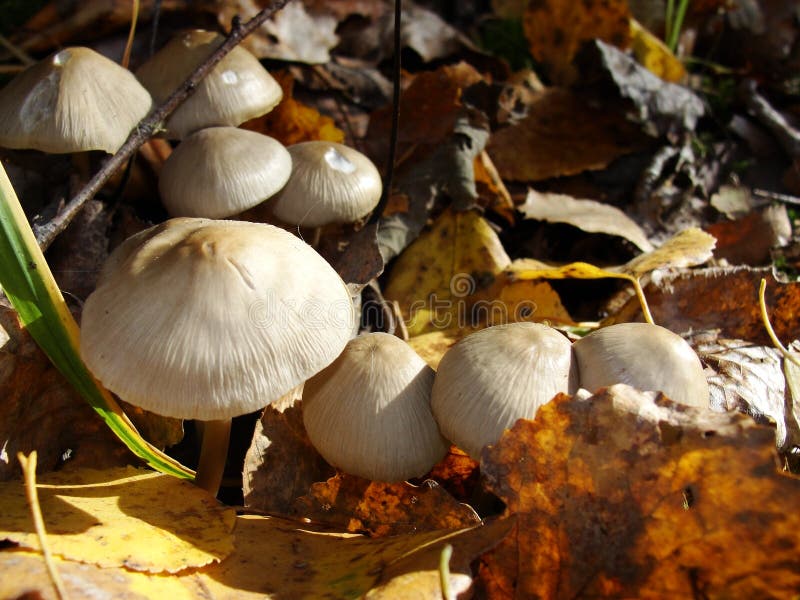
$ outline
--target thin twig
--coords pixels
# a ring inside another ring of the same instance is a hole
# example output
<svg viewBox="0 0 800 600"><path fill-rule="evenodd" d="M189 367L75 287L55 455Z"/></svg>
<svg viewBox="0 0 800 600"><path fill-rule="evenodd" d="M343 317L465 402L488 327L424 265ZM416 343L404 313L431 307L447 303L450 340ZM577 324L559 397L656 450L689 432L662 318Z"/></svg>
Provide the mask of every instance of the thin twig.
<svg viewBox="0 0 800 600"><path fill-rule="evenodd" d="M32 58L23 50L14 44L4 36L0 34L0 45L10 52L13 55L26 67L34 64L36 61Z"/></svg>
<svg viewBox="0 0 800 600"><path fill-rule="evenodd" d="M394 170L399 127L400 104L401 52L401 26L402 4L401 0L394 0L394 32L393 41L394 47L393 80L392 118L389 151L387 159L386 174L383 186L383 192L379 202L369 219L368 224L373 224L379 221L388 202L391 192Z"/></svg>
<svg viewBox="0 0 800 600"><path fill-rule="evenodd" d="M56 568L47 540L45 526L37 494L36 481L37 451L33 450L27 458L22 452L17 454L23 473L26 494L34 526L41 548L47 571L56 593L57 599L62 600L66 598L65 588Z"/></svg>
<svg viewBox="0 0 800 600"><path fill-rule="evenodd" d="M209 56L169 98L139 123L119 150L104 163L102 167L77 194L73 197L56 217L44 225L33 227L38 244L44 251L68 225L87 201L94 197L113 174L155 133L170 114L193 93L203 79L226 55L246 37L291 0L273 0L269 5L243 25L237 17L233 19L231 32L219 48Z"/></svg>

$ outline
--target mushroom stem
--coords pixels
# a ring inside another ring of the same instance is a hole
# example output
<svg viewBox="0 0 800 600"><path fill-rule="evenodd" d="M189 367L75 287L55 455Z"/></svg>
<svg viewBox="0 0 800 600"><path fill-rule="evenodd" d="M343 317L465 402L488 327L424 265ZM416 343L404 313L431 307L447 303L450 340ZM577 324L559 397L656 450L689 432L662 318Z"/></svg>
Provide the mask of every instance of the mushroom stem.
<svg viewBox="0 0 800 600"><path fill-rule="evenodd" d="M310 244L314 249L318 248L321 239L321 235L322 227L318 226L313 229L312 238Z"/></svg>
<svg viewBox="0 0 800 600"><path fill-rule="evenodd" d="M215 496L218 492L222 479L226 461L231 428L231 419L202 421L202 441L198 466L196 471L195 484Z"/></svg>

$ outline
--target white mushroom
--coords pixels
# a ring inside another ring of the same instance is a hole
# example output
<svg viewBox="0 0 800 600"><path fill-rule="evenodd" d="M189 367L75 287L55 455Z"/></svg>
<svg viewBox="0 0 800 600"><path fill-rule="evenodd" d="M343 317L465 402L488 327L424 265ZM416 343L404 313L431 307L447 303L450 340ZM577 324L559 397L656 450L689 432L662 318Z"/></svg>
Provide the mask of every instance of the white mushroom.
<svg viewBox="0 0 800 600"><path fill-rule="evenodd" d="M482 448L499 440L504 430L510 428L520 418L533 419L539 407L549 401L558 393L573 393L577 388L577 373L573 362L570 343L565 336L554 329L538 323L521 322L490 327L471 334L461 340L446 352L439 365L432 391L431 407L443 435L475 459L479 461Z"/></svg>
<svg viewBox="0 0 800 600"><path fill-rule="evenodd" d="M151 109L152 101L149 94L129 71L91 49L83 47L68 47L57 52L21 73L0 91L0 146L18 149L35 149L50 153L67 153L97 150L114 153L122 146L130 132Z"/></svg>
<svg viewBox="0 0 800 600"><path fill-rule="evenodd" d="M405 342L394 336L383 333L369 333L351 340L342 353L332 364L305 383L302 402L304 423L311 441L326 461L346 472L372 480L394 482L425 474L447 451L448 445L439 432L430 408L430 394L435 372Z"/></svg>
<svg viewBox="0 0 800 600"><path fill-rule="evenodd" d="M195 92L166 120L167 136L180 139L199 129L215 126L236 126L248 120L267 113L279 103L283 94L281 87L253 55L241 46L235 46L200 83ZM224 42L224 37L217 33L201 30L191 30L177 35L138 69L136 75L158 104L167 99L189 76L203 62Z"/></svg>
<svg viewBox="0 0 800 600"><path fill-rule="evenodd" d="M288 232L266 224L185 218L171 220L130 237L112 253L101 273L96 290L87 298L82 315L81 354L89 369L109 389L132 404L165 416L228 422L231 417L256 410L277 399L333 361L350 337L354 322L351 296L339 276L312 248ZM218 488L222 465L216 465L198 477L208 490Z"/></svg>
<svg viewBox="0 0 800 600"><path fill-rule="evenodd" d="M292 166L290 154L280 142L266 135L233 127L212 127L195 132L182 141L175 149L164 164L159 179L159 190L166 209L173 216L223 218L240 213L262 202L277 192L288 180Z"/></svg>
<svg viewBox="0 0 800 600"><path fill-rule="evenodd" d="M709 408L709 387L698 356L687 342L678 335L663 327L646 323L623 323L600 328L572 344L580 375L580 386L591 392L618 383L624 383L643 391L660 391L677 402L703 408Z"/></svg>
<svg viewBox="0 0 800 600"><path fill-rule="evenodd" d="M339 143L320 141L309 141L288 146L288 150L292 157L293 171L286 185L269 203L272 212L278 219L293 225L315 228L334 223L354 223L368 214L377 204L381 196L382 182L378 170L368 157L354 149Z"/></svg>

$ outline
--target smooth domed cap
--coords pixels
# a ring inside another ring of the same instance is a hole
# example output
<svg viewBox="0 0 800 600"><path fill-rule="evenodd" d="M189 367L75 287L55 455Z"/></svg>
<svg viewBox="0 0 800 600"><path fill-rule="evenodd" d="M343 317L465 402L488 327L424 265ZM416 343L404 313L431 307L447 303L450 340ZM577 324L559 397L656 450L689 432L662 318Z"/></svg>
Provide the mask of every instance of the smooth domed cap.
<svg viewBox="0 0 800 600"><path fill-rule="evenodd" d="M385 333L370 333L351 340L342 353L331 365L305 383L302 402L304 423L310 440L326 461L348 473L376 481L395 482L426 474L445 454L449 446L440 434L430 409L430 394L435 372L403 340Z"/></svg>
<svg viewBox="0 0 800 600"><path fill-rule="evenodd" d="M114 153L122 146L130 132L151 109L152 101L149 94L129 71L93 50L83 47L69 47L55 53L21 73L0 91L0 146L18 149L33 149L51 153L67 153L97 150Z"/></svg>
<svg viewBox="0 0 800 600"><path fill-rule="evenodd" d="M263 134L231 127L214 127L195 132L178 145L164 164L159 179L159 189L164 206L171 216L222 218L237 214L259 204L282 188L290 176L292 164L290 154L280 142Z"/></svg>
<svg viewBox="0 0 800 600"><path fill-rule="evenodd" d="M646 323L622 323L600 328L572 344L578 365L581 387L593 392L602 387L623 383L644 391L661 391L673 400L687 405L709 409L709 387L698 356L687 342L677 334L663 327Z"/></svg>
<svg viewBox="0 0 800 600"><path fill-rule="evenodd" d="M82 319L81 354L88 367L103 384L127 402L162 415L207 420L228 418L264 407L328 365L342 351L353 330L354 316L350 293L335 271L308 245L279 227L256 223L183 218L170 220L129 238L112 253L102 270L97 288L85 302Z"/></svg>
<svg viewBox="0 0 800 600"><path fill-rule="evenodd" d="M281 87L255 57L241 46L235 46L199 84L194 93L170 115L166 122L167 133L170 137L181 139L200 129L215 126L237 126L245 121L268 113L279 103L283 95ZM175 36L136 71L137 77L150 92L156 103L162 103L187 79L195 69L223 43L225 38L217 33L201 30L192 30Z"/></svg>
<svg viewBox="0 0 800 600"><path fill-rule="evenodd" d="M504 430L512 427L519 418L533 419L539 407L549 401L558 393L573 393L577 388L577 374L572 358L571 345L565 336L554 329L541 324L522 322L490 327L469 335L461 340L446 352L439 365L432 392L432 409L443 435L475 459L479 461L482 448L499 440Z"/></svg>
<svg viewBox="0 0 800 600"><path fill-rule="evenodd" d="M270 202L273 214L283 222L306 227L317 227L334 223L353 223L365 216L376 206L381 196L382 182L378 170L368 157L354 149L339 143L320 141L309 141L288 146L293 162L293 171L286 185Z"/></svg>

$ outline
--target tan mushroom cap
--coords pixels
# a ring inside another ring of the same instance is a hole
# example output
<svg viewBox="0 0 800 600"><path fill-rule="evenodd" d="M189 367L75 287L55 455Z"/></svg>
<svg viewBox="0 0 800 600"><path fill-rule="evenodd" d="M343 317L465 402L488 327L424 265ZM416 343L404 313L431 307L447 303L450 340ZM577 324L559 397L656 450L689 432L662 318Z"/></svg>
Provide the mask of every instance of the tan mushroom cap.
<svg viewBox="0 0 800 600"><path fill-rule="evenodd" d="M87 298L82 315L81 354L89 369L107 388L134 405L166 416L207 420L225 419L261 408L324 368L342 351L353 330L354 318L350 293L335 271L311 247L281 228L257 223L184 218L170 220L129 238L113 252L103 268L96 290Z"/></svg>
<svg viewBox="0 0 800 600"><path fill-rule="evenodd" d="M406 343L394 336L383 333L369 333L351 340L342 353L331 365L305 383L302 402L304 422L309 438L326 461L348 473L377 481L394 482L425 474L445 455L448 445L439 432L430 410L430 394L435 372Z"/></svg>
<svg viewBox="0 0 800 600"><path fill-rule="evenodd" d="M623 383L644 391L661 391L673 400L687 405L709 409L709 387L698 356L687 342L677 334L663 327L646 323L621 323L596 330L572 344L580 372L580 386L591 392L618 383Z"/></svg>
<svg viewBox="0 0 800 600"><path fill-rule="evenodd" d="M159 179L159 189L163 203L171 216L221 218L240 213L264 201L284 186L291 172L291 156L281 143L266 135L233 127L212 127L195 132L182 141L175 149L164 164Z"/></svg>
<svg viewBox="0 0 800 600"><path fill-rule="evenodd" d="M18 149L34 149L52 153L67 153L97 150L114 153L122 146L130 132L151 109L152 101L149 94L129 71L93 50L83 47L68 47L57 52L22 72L0 91L0 146Z"/></svg>
<svg viewBox="0 0 800 600"><path fill-rule="evenodd" d="M504 430L511 428L519 418L533 419L540 406L548 402L558 393L573 393L577 388L577 374L572 357L570 341L556 330L541 324L522 322L490 327L468 335L447 351L439 364L432 392L432 409L443 435L475 459L479 461L482 448L499 440Z"/></svg>
<svg viewBox="0 0 800 600"><path fill-rule="evenodd" d="M267 113L279 103L283 94L281 87L255 57L240 45L232 49L200 83L195 91L166 121L167 134L173 138L181 139L199 129L215 126L237 126L245 121ZM225 38L217 33L201 30L191 30L175 36L136 71L136 75L159 104L168 98L188 77L199 65L223 43Z"/></svg>
<svg viewBox="0 0 800 600"><path fill-rule="evenodd" d="M365 216L376 206L381 196L382 182L378 170L368 157L354 149L342 144L323 141L309 141L288 146L293 162L293 172L284 188L270 202L273 214L286 223L308 227L317 227L334 223L353 223Z"/></svg>

